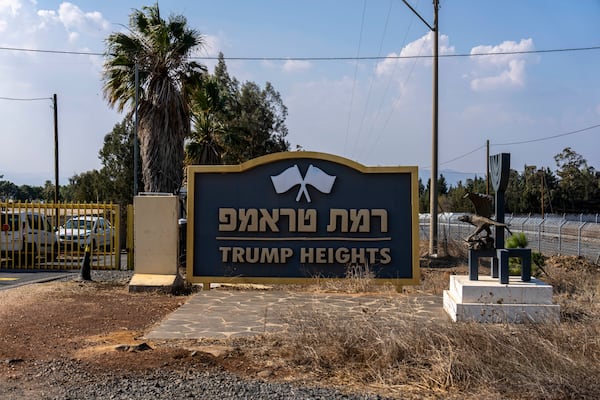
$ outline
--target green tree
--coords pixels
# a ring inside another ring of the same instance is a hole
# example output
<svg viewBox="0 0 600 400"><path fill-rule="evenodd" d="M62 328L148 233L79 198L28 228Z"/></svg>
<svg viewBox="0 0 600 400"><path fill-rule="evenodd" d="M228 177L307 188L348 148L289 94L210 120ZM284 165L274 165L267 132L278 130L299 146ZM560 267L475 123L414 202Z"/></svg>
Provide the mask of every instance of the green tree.
<svg viewBox="0 0 600 400"><path fill-rule="evenodd" d="M38 200L42 199L42 194L43 188L40 186L22 185L18 187L17 193L14 200L23 201L31 201Z"/></svg>
<svg viewBox="0 0 600 400"><path fill-rule="evenodd" d="M229 75L223 54L219 54L219 60L212 76L204 80L201 88L194 96L194 128L192 138L186 147L188 159L201 163L216 163L220 160L227 164L237 164L265 154L289 150L289 144L285 139L288 132L285 122L287 115L287 108L283 103L280 95L268 81L263 89L253 82L240 83ZM215 156L218 151L219 157Z"/></svg>
<svg viewBox="0 0 600 400"><path fill-rule="evenodd" d="M0 201L4 201L12 199L15 199L18 194L18 187L13 183L9 181L5 180L0 180ZM0 174L0 178L4 177Z"/></svg>
<svg viewBox="0 0 600 400"><path fill-rule="evenodd" d="M133 124L130 119L125 119L120 123L116 124L111 132L105 135L103 147L99 152L99 158L103 166L100 172L103 176L108 187L106 188L107 198L102 200L115 202L121 205L132 204L134 193L133 185L134 165L134 129ZM138 166L138 182L141 182L141 163Z"/></svg>
<svg viewBox="0 0 600 400"><path fill-rule="evenodd" d="M223 150L218 142L219 136L223 135L225 131L225 122L220 118L220 114L224 112L226 108L227 95L222 89L219 82L215 76L208 76L202 83L201 87L195 91L192 97L192 131L190 140L186 146L186 164L221 164L222 161L221 156Z"/></svg>
<svg viewBox="0 0 600 400"><path fill-rule="evenodd" d="M425 213L429 213L430 201L430 195L431 179L428 179L426 187L422 187L423 185L421 179L419 179L419 211ZM442 173L437 180L438 198L438 205L442 212L451 211L447 208L448 204L446 197L449 189L445 178Z"/></svg>
<svg viewBox="0 0 600 400"><path fill-rule="evenodd" d="M418 179L419 201L419 212L421 213L425 213L429 212L429 181L426 189L425 185L423 183L421 178Z"/></svg>
<svg viewBox="0 0 600 400"><path fill-rule="evenodd" d="M523 194L525 190L525 185L526 183L524 177L516 170L510 168L509 175L508 185L505 192L505 211L508 213L521 213L530 212L524 207Z"/></svg>
<svg viewBox="0 0 600 400"><path fill-rule="evenodd" d="M558 184L557 205L561 212L598 212L600 205L600 191L598 183L598 175L593 167L588 166L587 162L584 158L569 147L568 147L554 157L558 169L557 174L559 178Z"/></svg>
<svg viewBox="0 0 600 400"><path fill-rule="evenodd" d="M139 67L140 96L138 105L140 149L144 186L147 192L177 192L181 185L183 176L184 140L190 133L190 121L189 96L192 90L199 82L205 68L189 59L195 48L203 44L203 38L198 32L187 27L186 17L179 15L172 15L166 20L161 17L158 4L131 12L128 33L112 33L107 39L106 57L103 70L104 94L110 105L122 111L127 107L133 113L135 94L135 64Z"/></svg>
<svg viewBox="0 0 600 400"><path fill-rule="evenodd" d="M225 162L229 164L237 164L262 155L289 150L289 144L285 139L288 132L285 123L287 115L287 108L283 103L279 94L270 83L266 83L265 89L261 89L258 85L252 82L245 82L239 91L238 111L228 125L229 134L236 137L235 142L230 141L224 156Z"/></svg>
<svg viewBox="0 0 600 400"><path fill-rule="evenodd" d="M85 202L92 202L96 203L104 201L108 198L107 189L109 186L105 175L103 175L99 170L92 170L74 176L68 179L70 187L68 201Z"/></svg>
<svg viewBox="0 0 600 400"><path fill-rule="evenodd" d="M43 200L46 202L54 202L55 189L55 185L49 180L46 180L41 194L41 200Z"/></svg>
<svg viewBox="0 0 600 400"><path fill-rule="evenodd" d="M448 205L448 209L454 212L470 212L473 207L471 201L467 198L463 198L466 193L466 188L463 186L462 181L459 181L456 187L452 187L448 190L447 199Z"/></svg>

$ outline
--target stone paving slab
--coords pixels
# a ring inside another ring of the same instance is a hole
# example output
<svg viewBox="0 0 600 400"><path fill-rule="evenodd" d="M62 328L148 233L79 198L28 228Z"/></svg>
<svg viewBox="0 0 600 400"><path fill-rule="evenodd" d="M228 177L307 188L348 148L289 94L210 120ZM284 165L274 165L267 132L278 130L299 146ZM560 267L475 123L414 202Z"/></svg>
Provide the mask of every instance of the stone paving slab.
<svg viewBox="0 0 600 400"><path fill-rule="evenodd" d="M288 326L285 320L299 313L310 310L320 313L332 313L349 318L353 315L370 314L423 319L423 321L440 320L449 320L448 316L443 310L442 296L422 295L403 295L399 294L363 295L279 291L267 291L212 290L200 292L192 296L185 304L165 318L160 324L146 335L145 339L190 339L213 338L220 339L266 333L285 332Z"/></svg>

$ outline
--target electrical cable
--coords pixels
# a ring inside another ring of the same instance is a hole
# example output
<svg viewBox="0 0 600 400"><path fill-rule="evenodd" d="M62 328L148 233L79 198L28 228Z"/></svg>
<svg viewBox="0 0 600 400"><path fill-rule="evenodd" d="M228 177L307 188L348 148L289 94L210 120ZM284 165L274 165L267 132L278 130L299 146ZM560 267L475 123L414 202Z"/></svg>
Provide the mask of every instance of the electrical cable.
<svg viewBox="0 0 600 400"><path fill-rule="evenodd" d="M556 138L575 134L580 133L594 129L600 127L600 123L592 126L572 131L546 137L528 140L515 142L504 143L490 144L496 146L505 146L525 144L530 143L548 140Z"/></svg>
<svg viewBox="0 0 600 400"><path fill-rule="evenodd" d="M52 100L52 98L20 98L4 97L0 97L0 100L17 101L31 101L48 100Z"/></svg>
<svg viewBox="0 0 600 400"><path fill-rule="evenodd" d="M399 56L379 56L347 57L224 57L225 60L242 61L337 61L360 60L410 59L415 58L433 58L433 55L419 55ZM537 50L516 51L477 53L441 54L437 57L442 58L469 57L515 55L519 55L566 52L593 51L600 50L600 46L588 46L586 47L579 47ZM106 53L75 51L58 50L36 49L8 47L1 46L0 50L43 53L71 55L106 56ZM212 56L196 56L189 59L202 60L218 60L220 57Z"/></svg>
<svg viewBox="0 0 600 400"><path fill-rule="evenodd" d="M364 0L362 13L360 30L358 47L357 52L357 61L355 66L352 89L348 114L348 119L347 123L345 139L344 144L344 153L346 153L347 146L349 135L350 127L354 97L355 88L357 79L358 65L358 57L360 53L362 41L364 24L365 17L366 11L367 0Z"/></svg>
<svg viewBox="0 0 600 400"><path fill-rule="evenodd" d="M363 111L353 148L350 154L355 154L356 149L359 144L360 140L360 134L361 134L371 98L374 80L371 78L367 95L365 102L365 106L363 107ZM393 5L393 1L389 0L389 6L388 11L386 16L377 55L381 55L383 48L384 40L386 36L390 17Z"/></svg>
<svg viewBox="0 0 600 400"><path fill-rule="evenodd" d="M366 155L369 155L376 147L392 116L394 112L394 108L392 105L382 127L378 131L372 144L367 150ZM379 116L379 110L383 109L383 104L388 91L391 85L392 78L395 73L398 62L395 62L387 85L383 95L381 99L380 107L376 116L377 119ZM417 59L414 59L413 63L412 63L404 81L403 85L401 85L402 88L406 87L411 77L417 62ZM426 42L424 39L419 50L419 55L423 50L424 46ZM369 137L372 130L372 127L369 133Z"/></svg>
<svg viewBox="0 0 600 400"><path fill-rule="evenodd" d="M596 124L588 127L576 130L563 133L540 138L522 141L515 142L501 143L490 143L490 146L505 146L525 144L536 142L544 141L575 134L585 132L600 127L600 124ZM468 152L439 164L442 165L447 164L456 161L465 157L487 146L485 144Z"/></svg>
<svg viewBox="0 0 600 400"><path fill-rule="evenodd" d="M478 147L464 154L454 158L441 163L439 164L442 165L447 164L458 160L463 158L481 149L486 147L485 143L484 145Z"/></svg>

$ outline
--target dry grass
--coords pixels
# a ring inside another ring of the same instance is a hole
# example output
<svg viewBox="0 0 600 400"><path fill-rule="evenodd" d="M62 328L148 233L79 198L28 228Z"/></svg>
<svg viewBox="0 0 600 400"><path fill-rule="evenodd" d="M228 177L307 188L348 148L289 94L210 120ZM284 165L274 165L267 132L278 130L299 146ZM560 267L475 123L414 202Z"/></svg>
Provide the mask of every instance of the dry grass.
<svg viewBox="0 0 600 400"><path fill-rule="evenodd" d="M293 309L287 319L290 329L285 335L265 336L262 344L249 351L248 358L278 360L280 365L293 370L292 376L333 385L352 385L397 398L460 398L597 399L600 395L600 277L598 267L574 258L553 258L545 267L550 277L541 277L555 286L555 299L561 306L561 322L544 324L498 324L454 323L440 320L426 321L416 318L380 314L376 311L353 317L329 313L324 309ZM448 276L438 273L435 278Z"/></svg>
<svg viewBox="0 0 600 400"><path fill-rule="evenodd" d="M397 289L390 285L382 285L378 283L373 272L368 265L363 265L358 264L347 266L346 275L344 279L327 279L321 280L317 279L312 289L319 291L339 293L363 293L386 292L393 292Z"/></svg>

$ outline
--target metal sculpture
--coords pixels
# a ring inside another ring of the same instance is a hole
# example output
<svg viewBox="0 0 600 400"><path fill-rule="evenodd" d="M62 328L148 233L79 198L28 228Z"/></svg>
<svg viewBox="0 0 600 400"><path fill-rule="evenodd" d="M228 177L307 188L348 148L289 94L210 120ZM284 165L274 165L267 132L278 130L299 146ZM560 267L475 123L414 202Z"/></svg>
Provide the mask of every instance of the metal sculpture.
<svg viewBox="0 0 600 400"><path fill-rule="evenodd" d="M468 197L474 204L476 211L476 215L466 215L459 217L459 220L474 225L477 229L466 239L469 249L469 280L478 280L478 259L482 257L491 258L492 262L491 274L492 278L499 278L499 284L509 284L508 261L509 257L518 257L522 260L521 280L527 282L531 280L531 249L506 249L504 241L504 229L513 234L504 222L505 204L505 193L508 183L510 168L510 154L506 153L499 154L490 156L490 175L496 198L488 195L468 192L464 197ZM495 226L495 237L491 236L491 226ZM490 218L495 214L495 220ZM495 200L494 208L491 206Z"/></svg>
<svg viewBox="0 0 600 400"><path fill-rule="evenodd" d="M463 215L458 218L460 221L468 223L476 227L476 230L466 239L469 249L473 249L477 250L484 249L491 249L494 245L494 240L491 235L491 226L502 227L512 234L507 224L499 222L491 219L494 210L493 205L493 196L467 191L463 198L469 198L475 207L476 213L473 215ZM481 232L485 232L485 236L480 236Z"/></svg>

